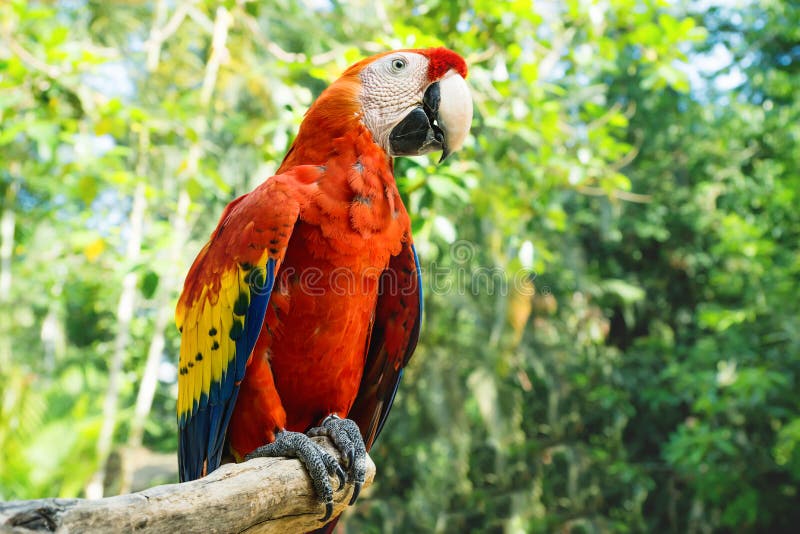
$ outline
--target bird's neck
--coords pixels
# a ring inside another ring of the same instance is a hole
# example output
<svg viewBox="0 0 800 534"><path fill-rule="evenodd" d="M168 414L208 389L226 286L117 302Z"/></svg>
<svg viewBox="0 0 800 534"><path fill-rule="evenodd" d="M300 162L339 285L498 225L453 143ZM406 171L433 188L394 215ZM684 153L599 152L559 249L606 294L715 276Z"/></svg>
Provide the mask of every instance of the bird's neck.
<svg viewBox="0 0 800 534"><path fill-rule="evenodd" d="M299 165L312 165L327 166L333 160L352 158L354 165L358 156L369 154L376 164L391 171L392 161L384 149L376 144L373 137L362 121L359 97L361 85L356 74L345 75L325 90L309 109L299 129L297 137L278 170L279 174Z"/></svg>
<svg viewBox="0 0 800 534"><path fill-rule="evenodd" d="M354 155L368 154L380 157L385 166L392 167L392 159L374 140L370 132L358 117L344 122L315 122L315 126L307 125L308 120L304 121L295 140L277 172L279 174L299 165L327 165L331 160ZM342 143L342 139L347 139L349 146Z"/></svg>
<svg viewBox="0 0 800 534"><path fill-rule="evenodd" d="M314 193L301 210L301 219L311 225L327 228L326 240L336 243L331 248L340 249L351 247L356 234L372 239L381 254L397 251L410 232L410 219L403 203L394 178L392 160L381 147L376 144L368 130L363 124L357 121L353 127L334 138L324 140L325 154L319 154L305 148L302 143L297 142L281 168L286 170L297 165L316 165L321 172L315 177L313 187ZM375 265L383 266L388 257L376 261Z"/></svg>

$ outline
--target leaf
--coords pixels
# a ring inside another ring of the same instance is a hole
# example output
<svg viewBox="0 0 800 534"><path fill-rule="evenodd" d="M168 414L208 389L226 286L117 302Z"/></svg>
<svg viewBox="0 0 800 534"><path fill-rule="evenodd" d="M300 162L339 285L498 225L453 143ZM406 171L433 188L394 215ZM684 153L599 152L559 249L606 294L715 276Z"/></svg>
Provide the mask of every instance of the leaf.
<svg viewBox="0 0 800 534"><path fill-rule="evenodd" d="M141 278L140 284L139 284L142 295L147 299L152 299L158 287L159 281L159 275L155 272L149 269Z"/></svg>
<svg viewBox="0 0 800 534"><path fill-rule="evenodd" d="M629 283L623 280L613 280L606 280L601 283L601 287L605 293L616 295L623 302L627 304L632 304L640 301L644 299L646 294L642 288Z"/></svg>

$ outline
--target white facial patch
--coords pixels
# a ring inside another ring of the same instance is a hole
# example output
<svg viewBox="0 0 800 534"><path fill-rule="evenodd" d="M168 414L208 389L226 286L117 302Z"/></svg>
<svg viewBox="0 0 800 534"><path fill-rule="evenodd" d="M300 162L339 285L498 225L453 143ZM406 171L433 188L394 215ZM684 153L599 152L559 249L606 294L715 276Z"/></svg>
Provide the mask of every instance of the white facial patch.
<svg viewBox="0 0 800 534"><path fill-rule="evenodd" d="M429 82L427 78L428 59L421 55L405 52L396 52L383 57L364 68L361 72L362 89L360 94L361 106L363 113L362 120L373 136L375 142L390 154L389 137L392 130L402 119L416 107L421 106L424 91Z"/></svg>

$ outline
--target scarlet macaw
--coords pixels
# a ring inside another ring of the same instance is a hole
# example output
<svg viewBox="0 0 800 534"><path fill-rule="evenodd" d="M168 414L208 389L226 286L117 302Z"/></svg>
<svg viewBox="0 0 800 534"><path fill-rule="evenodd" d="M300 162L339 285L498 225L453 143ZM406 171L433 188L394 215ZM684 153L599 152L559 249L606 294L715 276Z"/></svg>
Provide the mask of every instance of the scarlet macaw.
<svg viewBox="0 0 800 534"><path fill-rule="evenodd" d="M393 177L393 157L442 150L442 159L462 145L472 120L472 103L466 83L467 65L461 56L445 48L384 52L356 63L323 92L307 112L296 139L275 176L227 205L218 225L190 268L175 314L181 337L178 389L179 459L181 481L193 480L214 471L228 452L238 461L254 456L290 456L299 458L309 472L320 501L325 505L324 522L331 517L333 491L328 477L337 474L343 485L346 475L333 457L310 440L308 435L328 435L348 460L348 474L354 485L353 504L364 480L366 452L382 429L403 372L418 340L422 303L419 264L412 242L410 221Z"/></svg>

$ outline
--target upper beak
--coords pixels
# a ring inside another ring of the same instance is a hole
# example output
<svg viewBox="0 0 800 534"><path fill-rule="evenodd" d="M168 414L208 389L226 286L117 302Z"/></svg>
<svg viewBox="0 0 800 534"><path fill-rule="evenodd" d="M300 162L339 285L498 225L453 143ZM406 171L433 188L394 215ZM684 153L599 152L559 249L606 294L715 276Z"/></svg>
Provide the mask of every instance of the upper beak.
<svg viewBox="0 0 800 534"><path fill-rule="evenodd" d="M464 142L469 131L473 114L473 105L469 89L464 79L454 71L450 71L439 83L439 90L442 96L438 111L438 123L444 134L445 141L440 162L444 160L449 154L460 149Z"/></svg>
<svg viewBox="0 0 800 534"><path fill-rule="evenodd" d="M390 133L390 144L393 155L420 155L436 150L442 150L441 162L450 154L461 147L469 130L472 118L472 102L468 87L462 77L454 71L449 71L441 81L431 84L426 90L423 98L422 107L418 107L411 111Z"/></svg>

